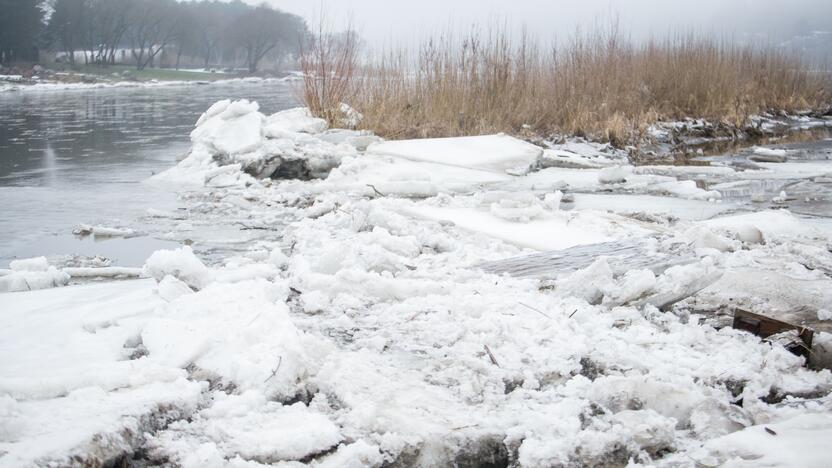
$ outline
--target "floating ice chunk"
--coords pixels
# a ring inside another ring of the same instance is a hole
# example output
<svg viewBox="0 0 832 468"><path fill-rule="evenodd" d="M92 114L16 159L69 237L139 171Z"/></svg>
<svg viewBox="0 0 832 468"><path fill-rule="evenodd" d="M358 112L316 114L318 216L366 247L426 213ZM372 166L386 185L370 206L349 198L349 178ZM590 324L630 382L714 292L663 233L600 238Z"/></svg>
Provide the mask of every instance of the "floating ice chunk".
<svg viewBox="0 0 832 468"><path fill-rule="evenodd" d="M826 309L819 309L817 313L818 320L825 321L832 320L832 310Z"/></svg>
<svg viewBox="0 0 832 468"><path fill-rule="evenodd" d="M598 181L603 184L609 184L622 183L626 182L628 177L632 175L633 170L632 166L616 166L612 167L602 168L598 173Z"/></svg>
<svg viewBox="0 0 832 468"><path fill-rule="evenodd" d="M500 134L496 135L465 137L390 141L373 144L367 149L368 153L383 156L392 156L415 161L429 162L468 168L502 172L523 166L528 167L534 164L543 151L541 148L510 136Z"/></svg>
<svg viewBox="0 0 832 468"><path fill-rule="evenodd" d="M42 257L37 257L25 259L14 260L10 262L10 268L12 271L19 272L23 271L40 272L47 271L49 267L49 264L46 257L40 256Z"/></svg>
<svg viewBox="0 0 832 468"><path fill-rule="evenodd" d="M699 188L693 180L670 180L672 181L661 182L653 184L647 187L648 192L659 194L669 195L692 200L707 200L711 201L721 199L722 195L719 191L711 190L706 190Z"/></svg>
<svg viewBox="0 0 832 468"><path fill-rule="evenodd" d="M194 254L190 246L185 246L175 250L160 250L155 252L149 257L144 266L144 273L160 282L168 275L175 277L194 289L199 289L203 288L212 281L213 274Z"/></svg>
<svg viewBox="0 0 832 468"><path fill-rule="evenodd" d="M787 150L783 149L774 149L763 147L755 147L753 151L754 154L771 158L777 159L777 161L760 161L763 162L780 162L785 161L787 154Z"/></svg>
<svg viewBox="0 0 832 468"><path fill-rule="evenodd" d="M128 228L119 228L101 225L94 225L80 224L75 226L72 232L76 235L81 236L85 236L94 235L100 237L130 237L136 235L136 231Z"/></svg>

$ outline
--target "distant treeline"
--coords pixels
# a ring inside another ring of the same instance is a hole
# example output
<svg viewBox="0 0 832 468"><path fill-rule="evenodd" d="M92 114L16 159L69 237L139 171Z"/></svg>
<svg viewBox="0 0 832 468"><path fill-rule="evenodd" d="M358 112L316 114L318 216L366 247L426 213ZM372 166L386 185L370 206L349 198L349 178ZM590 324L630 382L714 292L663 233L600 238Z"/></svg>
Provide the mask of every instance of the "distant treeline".
<svg viewBox="0 0 832 468"><path fill-rule="evenodd" d="M243 65L251 72L256 72L265 57L270 57L277 61L296 54L309 33L306 23L298 16L273 9L265 5L254 7L237 0L230 2L209 1L178 2L174 0L0 0L0 62L37 61L37 48L44 48L57 53L59 57L73 67L80 63L104 65L119 63L130 63L141 69L157 64L161 54L166 56L166 62L177 67L185 64L205 67L220 66L233 67Z"/></svg>

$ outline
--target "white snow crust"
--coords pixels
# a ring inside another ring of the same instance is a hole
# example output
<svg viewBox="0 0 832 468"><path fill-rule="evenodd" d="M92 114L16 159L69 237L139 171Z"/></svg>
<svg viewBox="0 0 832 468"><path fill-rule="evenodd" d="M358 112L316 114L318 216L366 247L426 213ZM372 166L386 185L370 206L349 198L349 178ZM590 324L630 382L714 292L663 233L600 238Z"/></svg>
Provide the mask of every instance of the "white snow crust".
<svg viewBox="0 0 832 468"><path fill-rule="evenodd" d="M190 156L155 181L192 182L211 197L206 223L245 212L249 223L283 220L287 227L244 245L238 253L218 259L192 247L157 251L143 265L145 278L0 294L0 466L95 464L138 453L148 461L186 467L257 466L306 467L457 466L494 460L519 467L586 466L828 466L825 444L832 436L832 371L806 368L804 359L756 336L724 325L724 309L735 305L756 312L788 312L796 304L823 316L832 298L830 233L783 209L741 214L716 191L697 187L688 169L630 167L619 154L578 140L545 150L503 135L423 141L383 142L354 130L331 130L300 108L265 117L253 102L224 100L208 109L194 129ZM638 245L638 261L622 269L613 257L597 256L543 279L485 272L476 265L553 250L592 245L604 242ZM308 160L310 167L338 166L314 180L260 180L244 172L276 155ZM16 283L18 277L62 273L43 259L30 259L0 273L0 285ZM780 177L793 169L785 162L752 177ZM543 162L550 151L569 152L569 164ZM677 262L656 267L652 263L672 254ZM718 168L721 177L734 177L733 168ZM832 343L826 334L818 333L818 343Z"/></svg>

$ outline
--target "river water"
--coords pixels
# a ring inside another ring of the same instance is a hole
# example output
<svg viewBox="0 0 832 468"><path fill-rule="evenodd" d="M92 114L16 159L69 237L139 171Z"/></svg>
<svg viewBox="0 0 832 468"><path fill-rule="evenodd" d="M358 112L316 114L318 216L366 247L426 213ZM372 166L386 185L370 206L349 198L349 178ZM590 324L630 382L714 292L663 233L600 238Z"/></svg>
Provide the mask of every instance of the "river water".
<svg viewBox="0 0 832 468"><path fill-rule="evenodd" d="M140 266L150 252L171 243L147 237L96 242L92 239L78 239L70 233L77 224L128 225L132 228L143 228L135 222L150 208L171 210L177 207L176 194L170 189L155 187L142 182L151 175L171 167L189 148L189 134L200 114L216 101L228 98L257 100L265 114L298 106L294 85L280 82L262 82L141 88L106 88L79 90L0 93L0 269L12 259L40 255L104 255L123 266Z"/></svg>

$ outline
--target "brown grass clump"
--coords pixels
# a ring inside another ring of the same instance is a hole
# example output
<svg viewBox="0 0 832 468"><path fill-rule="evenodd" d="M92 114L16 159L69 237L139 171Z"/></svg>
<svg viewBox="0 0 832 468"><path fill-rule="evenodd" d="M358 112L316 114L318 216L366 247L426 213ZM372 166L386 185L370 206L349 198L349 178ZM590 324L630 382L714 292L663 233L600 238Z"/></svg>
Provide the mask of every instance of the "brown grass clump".
<svg viewBox="0 0 832 468"><path fill-rule="evenodd" d="M354 78L358 62L359 39L351 27L341 34L328 34L323 18L320 23L318 33L301 45L300 63L304 76L302 94L303 100L314 116L325 119L331 124L337 124L342 117L341 103L349 103L354 96Z"/></svg>
<svg viewBox="0 0 832 468"><path fill-rule="evenodd" d="M404 49L391 51L370 58L360 70L354 61L349 71L336 60L333 69L352 72L347 80L341 74L341 86L332 93L364 114L361 126L387 138L413 138L470 135L496 132L583 135L624 145L657 120L704 118L742 126L751 114L772 110L789 112L827 106L832 102L832 87L828 74L816 73L796 56L774 48L741 46L716 39L682 35L637 44L626 39L613 27L606 31L576 35L566 43L543 49L525 33L513 38L504 31L474 31L459 40L447 35L424 42L415 54ZM328 59L320 54L318 61L304 62L307 79L307 103L315 114L328 118L326 110L331 104L321 105L322 79L328 73L319 65Z"/></svg>

